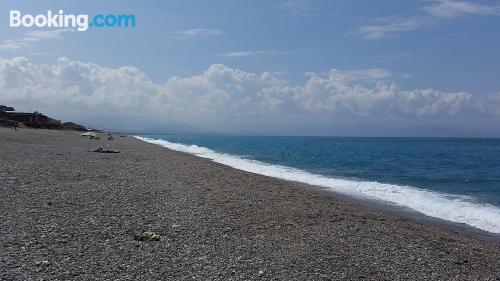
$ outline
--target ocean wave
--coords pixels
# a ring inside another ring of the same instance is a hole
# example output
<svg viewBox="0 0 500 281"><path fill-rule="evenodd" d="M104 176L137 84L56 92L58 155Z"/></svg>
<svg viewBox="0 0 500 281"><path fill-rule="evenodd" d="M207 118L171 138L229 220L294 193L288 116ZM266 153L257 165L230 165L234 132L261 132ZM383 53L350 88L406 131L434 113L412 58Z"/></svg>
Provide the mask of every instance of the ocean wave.
<svg viewBox="0 0 500 281"><path fill-rule="evenodd" d="M263 162L243 158L239 156L220 153L204 147L174 143L164 140L135 136L140 140L174 150L183 152L210 159L215 162L223 164L240 170L277 178L328 188L335 192L366 199L370 199L388 202L410 208L428 216L459 223L463 223L492 233L500 233L500 208L492 205L475 202L470 197L447 194L421 189L415 187L366 181L359 181L333 178L285 166L268 164Z"/></svg>

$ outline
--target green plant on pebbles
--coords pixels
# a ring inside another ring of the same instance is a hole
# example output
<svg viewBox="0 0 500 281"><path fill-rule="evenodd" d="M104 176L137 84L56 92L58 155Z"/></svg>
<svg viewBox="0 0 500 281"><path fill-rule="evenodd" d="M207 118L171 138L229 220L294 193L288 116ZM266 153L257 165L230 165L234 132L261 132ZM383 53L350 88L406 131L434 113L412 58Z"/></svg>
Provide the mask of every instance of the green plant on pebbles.
<svg viewBox="0 0 500 281"><path fill-rule="evenodd" d="M157 232L150 231L146 231L135 235L134 238L135 240L140 241L159 241L161 237L161 235Z"/></svg>

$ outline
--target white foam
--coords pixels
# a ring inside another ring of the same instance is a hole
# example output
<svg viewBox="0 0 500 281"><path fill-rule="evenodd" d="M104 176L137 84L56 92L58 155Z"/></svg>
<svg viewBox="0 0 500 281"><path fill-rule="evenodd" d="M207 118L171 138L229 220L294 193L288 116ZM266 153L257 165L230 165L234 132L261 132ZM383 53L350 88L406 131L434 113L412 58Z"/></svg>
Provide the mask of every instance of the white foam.
<svg viewBox="0 0 500 281"><path fill-rule="evenodd" d="M232 155L219 153L207 148L194 145L187 145L137 136L137 139L150 143L155 144L174 150L183 152L210 159L216 162L238 169L267 176L329 188L333 191L353 196L384 201L407 207L429 216L459 223L463 223L493 233L500 233L500 208L489 204L483 204L475 202L470 197L440 193L408 186L404 186L365 181L358 181L334 178L312 173L297 169L278 165L273 165Z"/></svg>

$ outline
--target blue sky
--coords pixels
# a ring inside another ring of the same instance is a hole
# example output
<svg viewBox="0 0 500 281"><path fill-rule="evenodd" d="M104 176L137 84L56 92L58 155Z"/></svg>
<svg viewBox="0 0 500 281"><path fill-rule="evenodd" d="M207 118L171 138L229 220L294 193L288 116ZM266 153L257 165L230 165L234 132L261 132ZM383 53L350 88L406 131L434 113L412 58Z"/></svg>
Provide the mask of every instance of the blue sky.
<svg viewBox="0 0 500 281"><path fill-rule="evenodd" d="M237 70L256 75L267 73L280 82L271 82L245 77L245 95L231 100L252 99L252 105L259 107L259 114L244 112L245 106L226 103L220 108L236 107L240 112L211 113L208 117L198 116L207 123L190 120L178 112L173 115L160 115L154 120L165 118L172 127L174 123L196 128L203 127L213 131L220 127L223 132L245 133L236 129L245 124L249 129L248 133L274 133L271 128L259 130L260 126L247 124L259 120L274 120L276 127L285 128L280 134L348 134L361 135L375 124L380 126L382 134L393 135L408 127L420 128L414 134L433 135L443 128L451 135L496 135L500 132L491 125L499 120L498 111L487 107L499 100L500 46L500 1L454 1L450 0L394 1L343 0L331 1L286 0L282 1L22 1L0 4L1 25L0 57L6 61L23 56L32 69L46 65L61 69L60 57L68 58L63 62L70 65L91 63L114 72L125 66L135 67L155 88L151 96L168 96L173 86L177 92L203 91L196 78L213 69L220 75L202 85L215 93L208 98L218 104L199 104L200 96L192 95L194 110L201 113L200 106L215 108L221 103L217 93L233 96L239 80ZM61 32L45 29L33 34L36 29L10 28L8 24L8 12L13 9L35 14L62 9L67 13L101 13L134 14L138 22L135 28L92 29L86 32ZM380 99L376 104L366 105L372 98L359 102L359 96L346 99L347 94L359 95L359 87L367 91L361 99L373 92L378 99L385 95L377 84L394 85L398 89L392 91L398 104L389 108L399 107L389 116L381 116L381 105L393 102ZM37 98L18 85L4 90L11 94L3 100L22 106L37 104ZM60 103L41 102L41 108L64 118L77 118L84 122L96 124L98 120L85 118L83 114L70 114L55 109ZM53 89L41 81L37 87L57 92L63 99L68 96L69 87ZM226 117L248 115L247 119L225 127L221 123ZM336 77L332 70L341 72L344 85L326 85L326 81ZM223 84L217 84L226 75L222 68L213 68L214 64L229 68L231 78ZM96 86L79 84L77 88L94 89L83 96L98 96ZM266 112L262 113L263 101L256 98L278 87L282 88L266 96ZM314 76L324 79L320 90L315 90ZM181 86L169 81L173 76L185 79ZM406 97L417 94L419 100L410 105ZM140 110L163 111L145 104ZM457 93L466 93L467 97L458 97L463 104L456 105ZM450 100L446 94L450 94L455 103L447 107L442 105ZM25 43L10 48L12 40ZM315 91L326 91L321 101ZM126 106L117 105L117 112L125 111ZM110 128L121 126L116 122L105 125ZM424 110L409 110L407 106L420 107ZM434 94L415 92L431 89ZM189 101L178 101L185 105L187 114ZM440 108L424 114L432 106ZM330 125L338 119L343 125ZM153 128L161 129L162 125L157 123ZM478 104L474 109L468 108L471 104ZM229 82L234 88L224 88ZM96 104L86 100L89 107ZM134 128L142 128L139 121ZM362 126L354 131L351 126ZM385 121L372 121L379 117ZM179 100L171 97L168 102ZM18 77L18 82L27 77Z"/></svg>

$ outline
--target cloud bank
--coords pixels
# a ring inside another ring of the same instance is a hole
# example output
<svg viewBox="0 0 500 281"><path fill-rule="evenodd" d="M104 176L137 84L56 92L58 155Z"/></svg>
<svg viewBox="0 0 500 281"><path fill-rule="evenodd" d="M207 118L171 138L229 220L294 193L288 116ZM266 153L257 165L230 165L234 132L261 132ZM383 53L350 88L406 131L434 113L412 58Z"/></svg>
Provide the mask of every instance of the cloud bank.
<svg viewBox="0 0 500 281"><path fill-rule="evenodd" d="M187 77L172 77L163 83L155 83L144 73L132 66L112 68L60 58L52 65L34 63L23 57L9 59L0 59L0 104L16 105L18 109L36 109L61 119L79 121L91 125L110 129L129 130L183 131L189 129L210 132L280 134L357 135L411 134L410 130L422 129L432 135L446 128L458 134L464 131L464 127L472 127L480 132L500 133L490 124L500 121L500 92L483 97L463 92L444 92L432 89L403 90L391 81L391 73L383 69L372 69L348 71L333 69L326 73L308 73L309 78L302 85L293 85L268 72L252 73L215 63L200 74Z"/></svg>

